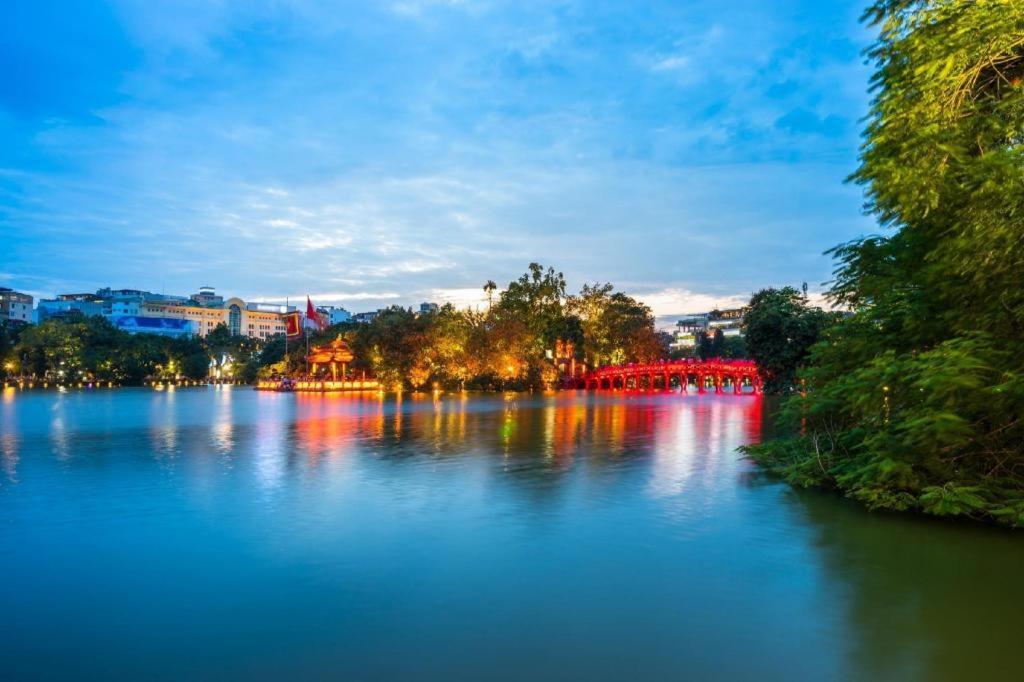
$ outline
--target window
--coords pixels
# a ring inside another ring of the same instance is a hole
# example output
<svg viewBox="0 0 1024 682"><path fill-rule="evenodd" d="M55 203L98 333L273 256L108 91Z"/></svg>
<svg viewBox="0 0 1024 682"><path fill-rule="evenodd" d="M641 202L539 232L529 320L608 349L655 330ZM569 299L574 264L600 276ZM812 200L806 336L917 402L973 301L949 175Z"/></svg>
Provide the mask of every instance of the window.
<svg viewBox="0 0 1024 682"><path fill-rule="evenodd" d="M240 335L241 331L241 312L240 307L236 304L232 304L229 309L229 329L232 335Z"/></svg>

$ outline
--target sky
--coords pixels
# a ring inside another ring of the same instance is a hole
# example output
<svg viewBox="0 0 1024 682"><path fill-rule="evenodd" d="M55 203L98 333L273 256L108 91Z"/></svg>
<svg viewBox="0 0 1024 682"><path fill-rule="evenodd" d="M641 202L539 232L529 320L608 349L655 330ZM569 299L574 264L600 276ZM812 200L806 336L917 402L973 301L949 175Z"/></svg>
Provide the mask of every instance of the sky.
<svg viewBox="0 0 1024 682"><path fill-rule="evenodd" d="M585 282L611 282L666 316L740 304L761 287L807 284L816 293L832 275L827 248L878 229L863 212L863 190L843 181L856 167L870 71L862 54L872 35L859 21L863 3L840 0L674 0L669 2L426 0L340 2L271 0L82 1L7 0L0 44L0 284L41 296L108 286L189 295L205 284L248 300L312 299L318 304L341 304L353 312L430 301L480 305L486 279L504 286L536 261L563 271L572 291Z"/></svg>

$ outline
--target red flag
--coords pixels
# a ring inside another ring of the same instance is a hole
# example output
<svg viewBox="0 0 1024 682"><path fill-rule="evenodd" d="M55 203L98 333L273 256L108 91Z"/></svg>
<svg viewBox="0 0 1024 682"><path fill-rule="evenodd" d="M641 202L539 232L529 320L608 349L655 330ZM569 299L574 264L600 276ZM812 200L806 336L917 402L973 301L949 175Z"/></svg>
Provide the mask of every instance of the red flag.
<svg viewBox="0 0 1024 682"><path fill-rule="evenodd" d="M289 337L295 337L301 335L301 317L299 312L291 312L284 315L284 320L286 328L286 335Z"/></svg>
<svg viewBox="0 0 1024 682"><path fill-rule="evenodd" d="M307 308L306 315L307 319L313 321L319 330L323 330L323 325L321 317L313 305L308 295L307 296Z"/></svg>

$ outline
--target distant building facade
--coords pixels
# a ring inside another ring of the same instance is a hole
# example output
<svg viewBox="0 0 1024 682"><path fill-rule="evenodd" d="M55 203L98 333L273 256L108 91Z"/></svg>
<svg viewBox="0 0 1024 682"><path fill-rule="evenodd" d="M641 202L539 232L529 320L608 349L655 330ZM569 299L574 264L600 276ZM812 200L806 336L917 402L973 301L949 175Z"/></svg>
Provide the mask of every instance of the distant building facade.
<svg viewBox="0 0 1024 682"><path fill-rule="evenodd" d="M190 300L203 306L211 307L222 306L224 302L223 297L217 294L214 288L209 286L204 286L199 289L198 293L192 295Z"/></svg>
<svg viewBox="0 0 1024 682"><path fill-rule="evenodd" d="M439 305L436 303L425 302L420 304L419 309L420 314L432 313L436 313L439 309Z"/></svg>
<svg viewBox="0 0 1024 682"><path fill-rule="evenodd" d="M0 321L10 321L27 324L33 322L33 296L5 287L0 287Z"/></svg>
<svg viewBox="0 0 1024 682"><path fill-rule="evenodd" d="M748 308L737 308L724 310L715 310L708 312L685 315L677 321L673 336L674 340L670 347L677 348L693 348L700 334L705 333L712 335L720 329L725 337L742 336L744 317Z"/></svg>
<svg viewBox="0 0 1024 682"><path fill-rule="evenodd" d="M741 336L744 321L744 317L748 309L746 308L736 308L738 309L716 310L709 312L708 325L709 333L713 333L720 329L726 337L735 336Z"/></svg>
<svg viewBox="0 0 1024 682"><path fill-rule="evenodd" d="M178 338L189 338L196 334L192 321L182 319L146 317L134 315L125 316L114 316L109 319L114 326L123 331L130 333L145 333Z"/></svg>
<svg viewBox="0 0 1024 682"><path fill-rule="evenodd" d="M199 292L189 297L164 295L140 290L103 288L92 294L63 294L54 299L39 300L37 315L39 321L76 312L86 316L103 316L120 328L131 333L155 333L172 336L204 336L220 324L226 325L232 334L258 339L266 339L285 332L283 316L289 308L285 306L259 303L247 303L238 298L223 299L212 287L201 287Z"/></svg>
<svg viewBox="0 0 1024 682"><path fill-rule="evenodd" d="M370 323L378 315L380 311L363 312L355 314L351 318L352 322L363 323Z"/></svg>
<svg viewBox="0 0 1024 682"><path fill-rule="evenodd" d="M707 331L709 320L709 313L695 313L683 317L677 321L674 336L674 341L672 346L676 348L691 348L696 345L696 341L699 335Z"/></svg>
<svg viewBox="0 0 1024 682"><path fill-rule="evenodd" d="M322 315L326 316L326 320L327 324L332 325L339 324L351 321L353 315L346 309L339 306L319 306L317 310Z"/></svg>
<svg viewBox="0 0 1024 682"><path fill-rule="evenodd" d="M152 301L143 303L139 309L139 316L146 317L188 320L193 324L193 333L197 336L204 337L220 324L225 324L232 335L239 335L257 339L266 339L285 332L284 314L287 310L286 306L257 303L246 303L242 299L234 297L225 300L219 305L203 305L193 299L186 303ZM215 294L205 300L216 300Z"/></svg>
<svg viewBox="0 0 1024 682"><path fill-rule="evenodd" d="M35 315L37 322L41 323L51 318L61 318L73 313L77 313L87 317L103 315L105 310L103 299L94 294L81 293L83 294L62 294L53 299L39 299Z"/></svg>

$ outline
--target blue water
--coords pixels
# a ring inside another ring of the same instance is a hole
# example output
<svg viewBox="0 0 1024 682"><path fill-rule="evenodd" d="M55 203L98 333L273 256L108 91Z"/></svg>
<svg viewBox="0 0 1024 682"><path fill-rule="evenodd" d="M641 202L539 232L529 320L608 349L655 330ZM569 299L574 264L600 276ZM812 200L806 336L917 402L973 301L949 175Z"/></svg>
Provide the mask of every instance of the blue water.
<svg viewBox="0 0 1024 682"><path fill-rule="evenodd" d="M1008 679L1020 673L1017 654L1024 629L1024 539L1003 531L868 513L831 494L796 491L764 476L735 452L736 446L761 439L767 409L761 397L619 393L495 396L324 396L262 393L243 388L2 393L0 416L0 678L90 680L316 679L373 680Z"/></svg>

